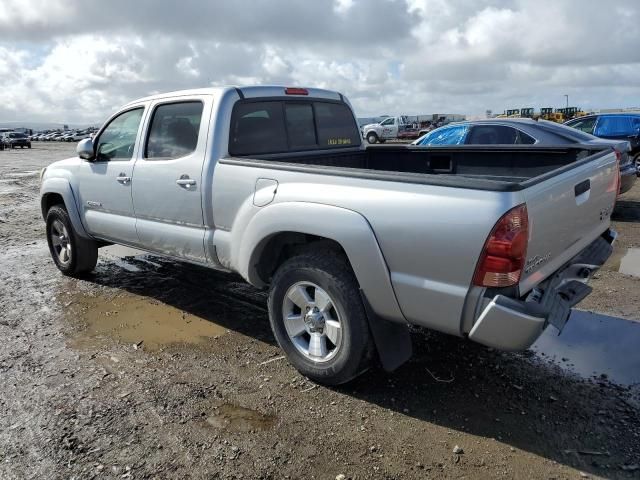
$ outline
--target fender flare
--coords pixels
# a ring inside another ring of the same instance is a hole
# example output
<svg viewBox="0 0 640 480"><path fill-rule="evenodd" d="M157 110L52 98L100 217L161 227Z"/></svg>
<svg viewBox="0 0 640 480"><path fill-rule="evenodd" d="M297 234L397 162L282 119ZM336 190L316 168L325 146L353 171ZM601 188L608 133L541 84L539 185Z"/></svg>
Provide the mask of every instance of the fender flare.
<svg viewBox="0 0 640 480"><path fill-rule="evenodd" d="M382 318L401 323L406 323L393 290L389 271L370 224L362 215L349 209L317 203L301 202L283 202L266 206L254 215L245 228L232 229L239 233L232 235L232 256L237 271L252 284L261 287L265 286L264 282L259 276L256 268L263 250L267 243L274 235L284 232L293 232L313 235L334 240L343 247L360 286L375 313Z"/></svg>
<svg viewBox="0 0 640 480"><path fill-rule="evenodd" d="M67 211L74 229L79 236L88 239L92 238L85 229L80 217L75 198L69 182L63 178L50 178L43 181L40 191L40 200L42 215L46 221L47 212L45 209L45 200L48 194L57 194L62 197Z"/></svg>
<svg viewBox="0 0 640 480"><path fill-rule="evenodd" d="M263 280L259 278L256 268L264 247L272 236L282 232L292 232L309 234L333 240L340 244L346 253L360 287L360 291L371 333L373 337L381 364L386 371L393 371L406 362L412 355L412 346L409 330L394 293L387 265L370 225L361 214L344 208L316 203L292 202L284 202L263 208L252 219L244 230L242 237L232 241L232 245L239 245L232 255L238 260L238 272L256 286L264 286Z"/></svg>

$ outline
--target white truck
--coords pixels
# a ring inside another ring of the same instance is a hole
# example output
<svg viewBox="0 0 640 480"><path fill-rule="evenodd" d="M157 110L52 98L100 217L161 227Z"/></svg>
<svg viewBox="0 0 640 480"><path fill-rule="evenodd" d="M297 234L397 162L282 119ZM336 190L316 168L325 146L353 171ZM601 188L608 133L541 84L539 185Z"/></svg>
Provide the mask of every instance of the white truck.
<svg viewBox="0 0 640 480"><path fill-rule="evenodd" d="M364 125L361 130L362 136L369 144L382 143L390 139L404 139L413 140L418 138L429 131L426 129L422 129L414 122L410 122L407 116L386 117L378 123Z"/></svg>
<svg viewBox="0 0 640 480"><path fill-rule="evenodd" d="M81 275L95 268L99 247L114 242L207 267L237 272L252 285L269 290L269 318L275 338L293 364L303 375L326 384L342 384L367 369L376 358L390 371L412 354L407 324L419 325L505 350L527 349L549 323L562 329L572 307L590 292L586 282L610 255L615 234L609 229L610 217L620 184L616 154L610 147L579 144L549 147L532 145L494 146L364 146L350 105L342 94L326 90L269 86L209 88L156 95L131 102L114 114L94 137L78 143L78 156L50 164L41 174L41 205L52 260L65 275Z"/></svg>

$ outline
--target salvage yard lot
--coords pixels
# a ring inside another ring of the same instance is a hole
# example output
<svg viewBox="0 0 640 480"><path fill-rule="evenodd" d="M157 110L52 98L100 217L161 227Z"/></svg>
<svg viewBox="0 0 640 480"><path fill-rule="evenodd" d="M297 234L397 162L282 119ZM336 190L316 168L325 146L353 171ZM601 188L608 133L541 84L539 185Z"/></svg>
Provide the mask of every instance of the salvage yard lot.
<svg viewBox="0 0 640 480"><path fill-rule="evenodd" d="M120 248L103 249L96 272L82 281L63 277L49 259L38 203L38 170L51 162L72 155L76 145L35 143L32 150L0 152L0 333L0 478L334 478L340 474L353 478L581 478L581 474L607 478L640 478L640 327L639 323L640 278L619 272L639 273L633 259L640 245L640 184L620 199L613 222L620 235L616 253L592 283L595 292L584 301L559 338L549 329L531 352L505 354L449 336L418 330L413 332L414 358L391 375L376 368L349 385L333 389L312 385L283 359L269 329L265 295L237 277Z"/></svg>

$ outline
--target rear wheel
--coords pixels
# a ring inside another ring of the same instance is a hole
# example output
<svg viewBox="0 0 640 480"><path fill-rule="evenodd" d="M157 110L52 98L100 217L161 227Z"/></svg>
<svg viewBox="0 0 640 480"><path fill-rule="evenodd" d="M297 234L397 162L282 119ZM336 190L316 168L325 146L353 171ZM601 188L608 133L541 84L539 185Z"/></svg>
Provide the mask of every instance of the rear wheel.
<svg viewBox="0 0 640 480"><path fill-rule="evenodd" d="M378 137L376 133L372 132L368 133L366 138L368 143L370 144L374 144L378 141Z"/></svg>
<svg viewBox="0 0 640 480"><path fill-rule="evenodd" d="M369 368L374 349L364 308L355 276L346 261L338 253L328 250L300 254L288 260L277 271L272 282L269 297L269 313L271 326L276 339L294 367L301 373L316 382L328 385L337 385L347 382Z"/></svg>
<svg viewBox="0 0 640 480"><path fill-rule="evenodd" d="M634 162L636 169L636 173L640 178L640 153L637 153L634 158Z"/></svg>
<svg viewBox="0 0 640 480"><path fill-rule="evenodd" d="M76 276L92 271L97 263L98 250L96 242L78 236L74 230L67 212L63 205L57 205L50 208L47 215L46 224L47 239L51 256L59 270L65 275Z"/></svg>

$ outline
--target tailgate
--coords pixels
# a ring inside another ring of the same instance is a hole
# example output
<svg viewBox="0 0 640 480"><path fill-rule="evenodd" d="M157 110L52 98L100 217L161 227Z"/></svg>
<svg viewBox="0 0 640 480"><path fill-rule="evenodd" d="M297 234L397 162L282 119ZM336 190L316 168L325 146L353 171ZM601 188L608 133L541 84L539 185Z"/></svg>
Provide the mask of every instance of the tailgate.
<svg viewBox="0 0 640 480"><path fill-rule="evenodd" d="M584 249L609 228L611 214L617 194L618 170L616 156L612 150L607 149L598 152L569 166L537 179L532 179L533 184L523 191L529 218L529 238L526 263L519 286L522 296Z"/></svg>

